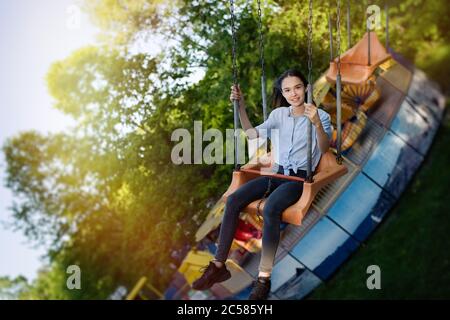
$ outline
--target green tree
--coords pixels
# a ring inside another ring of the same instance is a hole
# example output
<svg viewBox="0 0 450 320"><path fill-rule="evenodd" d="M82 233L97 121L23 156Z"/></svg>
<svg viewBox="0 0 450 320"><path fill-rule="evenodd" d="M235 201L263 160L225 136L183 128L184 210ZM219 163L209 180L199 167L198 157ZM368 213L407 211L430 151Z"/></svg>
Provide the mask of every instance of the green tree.
<svg viewBox="0 0 450 320"><path fill-rule="evenodd" d="M2 276L4 277L0 277L0 300L16 300L20 298L23 292L30 290L29 285L26 278L22 276L17 277L12 279L9 277Z"/></svg>

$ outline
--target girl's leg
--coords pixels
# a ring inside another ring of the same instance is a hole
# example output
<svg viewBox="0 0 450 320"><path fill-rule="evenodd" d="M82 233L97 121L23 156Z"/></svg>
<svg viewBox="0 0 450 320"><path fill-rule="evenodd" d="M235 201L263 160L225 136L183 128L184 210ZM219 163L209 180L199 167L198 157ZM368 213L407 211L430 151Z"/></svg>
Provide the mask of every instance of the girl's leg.
<svg viewBox="0 0 450 320"><path fill-rule="evenodd" d="M260 177L250 181L238 188L235 192L228 196L220 230L217 252L216 251L215 260L221 262L225 262L228 256L229 251L236 231L239 215L242 209L252 202L261 198L267 190L269 179L268 177Z"/></svg>
<svg viewBox="0 0 450 320"><path fill-rule="evenodd" d="M264 222L262 244L262 254L259 269L261 275L266 276L271 274L280 237L280 230L281 216L283 211L296 202L297 202L301 195L303 190L303 182L284 182L273 191L267 199L264 207L263 214Z"/></svg>

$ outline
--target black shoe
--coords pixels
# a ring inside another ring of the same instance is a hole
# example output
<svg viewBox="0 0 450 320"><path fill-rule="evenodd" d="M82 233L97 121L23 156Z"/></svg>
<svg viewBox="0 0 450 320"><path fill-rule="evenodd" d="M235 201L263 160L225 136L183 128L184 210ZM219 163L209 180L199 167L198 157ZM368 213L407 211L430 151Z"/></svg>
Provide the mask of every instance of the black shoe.
<svg viewBox="0 0 450 320"><path fill-rule="evenodd" d="M268 296L270 292L271 285L271 281L270 278L260 277L258 277L258 280L254 282L253 287L253 288L249 297L249 300L267 300Z"/></svg>
<svg viewBox="0 0 450 320"><path fill-rule="evenodd" d="M225 264L220 268L216 266L213 262L210 262L208 266L205 267L203 275L192 284L192 288L196 290L206 290L212 287L214 283L222 282L227 280L231 277L231 273L226 268Z"/></svg>

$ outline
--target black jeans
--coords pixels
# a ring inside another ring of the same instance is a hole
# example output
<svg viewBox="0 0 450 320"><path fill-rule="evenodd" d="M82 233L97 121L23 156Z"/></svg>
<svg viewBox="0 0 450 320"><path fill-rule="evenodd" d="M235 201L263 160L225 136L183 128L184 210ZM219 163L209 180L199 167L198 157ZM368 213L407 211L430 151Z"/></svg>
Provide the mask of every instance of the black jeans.
<svg viewBox="0 0 450 320"><path fill-rule="evenodd" d="M282 212L287 208L298 201L303 191L303 182L294 181L276 178L271 178L268 176L262 176L250 181L238 188L235 192L228 196L219 236L219 241L215 259L222 262L226 261L237 227L240 212L250 203L263 197L268 188L269 179L272 179L269 195L266 200L263 211L263 217L264 221L262 243L262 254L259 267L259 271L266 272L271 272L273 267L276 251L279 243L281 218ZM291 174L305 178L306 172L302 170L298 170L296 175L291 169ZM278 173L283 172L281 165Z"/></svg>

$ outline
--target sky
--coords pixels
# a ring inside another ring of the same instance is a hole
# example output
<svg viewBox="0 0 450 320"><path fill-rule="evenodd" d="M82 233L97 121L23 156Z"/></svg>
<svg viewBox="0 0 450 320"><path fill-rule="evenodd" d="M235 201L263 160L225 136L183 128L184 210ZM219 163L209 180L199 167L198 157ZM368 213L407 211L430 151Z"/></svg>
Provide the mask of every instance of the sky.
<svg viewBox="0 0 450 320"><path fill-rule="evenodd" d="M71 119L52 107L52 99L48 92L45 82L46 73L53 62L66 58L75 50L86 45L94 44L98 30L80 10L76 0L0 0L0 145L3 145L6 139L15 135L22 131L33 129L42 133L62 131L74 124ZM22 233L6 229L2 222L11 221L11 213L9 209L13 200L12 194L5 186L5 160L2 152L0 153L0 276L15 277L22 274L29 279L34 279L39 268L43 263L39 258L46 252L46 248L35 248L33 243L29 243Z"/></svg>

